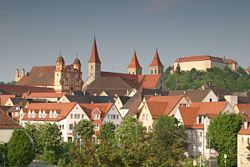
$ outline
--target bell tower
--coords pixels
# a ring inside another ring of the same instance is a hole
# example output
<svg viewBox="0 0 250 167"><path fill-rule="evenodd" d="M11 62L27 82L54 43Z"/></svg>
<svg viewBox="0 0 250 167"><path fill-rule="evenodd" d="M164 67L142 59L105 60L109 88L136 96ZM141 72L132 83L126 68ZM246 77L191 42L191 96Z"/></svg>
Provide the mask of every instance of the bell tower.
<svg viewBox="0 0 250 167"><path fill-rule="evenodd" d="M88 77L93 76L94 78L95 79L101 76L101 62L99 58L97 46L96 42L96 38L94 36L94 39L91 53L88 63Z"/></svg>

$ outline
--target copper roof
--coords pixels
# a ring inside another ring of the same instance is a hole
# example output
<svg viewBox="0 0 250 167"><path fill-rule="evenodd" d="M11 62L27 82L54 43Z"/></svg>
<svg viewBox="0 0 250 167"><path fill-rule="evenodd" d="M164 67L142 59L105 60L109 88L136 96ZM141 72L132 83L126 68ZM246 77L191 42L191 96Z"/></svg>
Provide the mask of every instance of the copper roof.
<svg viewBox="0 0 250 167"><path fill-rule="evenodd" d="M140 65L138 60L137 57L135 50L134 50L132 58L128 66L128 68L133 68L142 69L141 65Z"/></svg>
<svg viewBox="0 0 250 167"><path fill-rule="evenodd" d="M153 59L150 65L148 66L158 66L163 67L164 66L161 61L159 57L158 50L156 49Z"/></svg>
<svg viewBox="0 0 250 167"><path fill-rule="evenodd" d="M97 46L96 42L96 38L94 36L94 38L91 54L88 62L91 63L99 63L100 65L101 62L99 58Z"/></svg>

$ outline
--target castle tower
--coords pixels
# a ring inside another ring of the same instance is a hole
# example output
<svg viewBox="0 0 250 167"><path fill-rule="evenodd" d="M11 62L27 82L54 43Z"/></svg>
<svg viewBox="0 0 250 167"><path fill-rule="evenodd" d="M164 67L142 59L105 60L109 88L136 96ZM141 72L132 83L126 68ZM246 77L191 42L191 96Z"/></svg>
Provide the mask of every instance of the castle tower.
<svg viewBox="0 0 250 167"><path fill-rule="evenodd" d="M81 71L81 63L79 59L77 58L76 58L73 63L74 70L75 69L79 71Z"/></svg>
<svg viewBox="0 0 250 167"><path fill-rule="evenodd" d="M164 69L164 66L161 62L159 57L158 50L156 49L153 59L150 65L149 66L150 74L162 74Z"/></svg>
<svg viewBox="0 0 250 167"><path fill-rule="evenodd" d="M96 78L101 76L101 62L98 55L98 51L95 36L94 39L91 53L88 63L88 77L93 76L96 80Z"/></svg>
<svg viewBox="0 0 250 167"><path fill-rule="evenodd" d="M19 81L20 77L19 74L19 70L20 69L16 68L15 76L15 80L16 82Z"/></svg>
<svg viewBox="0 0 250 167"><path fill-rule="evenodd" d="M64 69L65 62L62 56L61 57L61 53L60 56L57 57L56 64L56 71L60 71Z"/></svg>
<svg viewBox="0 0 250 167"><path fill-rule="evenodd" d="M135 49L131 60L129 66L128 64L127 70L129 74L133 74L137 75L138 74L142 74L142 67L141 67L137 58L137 56L135 51Z"/></svg>

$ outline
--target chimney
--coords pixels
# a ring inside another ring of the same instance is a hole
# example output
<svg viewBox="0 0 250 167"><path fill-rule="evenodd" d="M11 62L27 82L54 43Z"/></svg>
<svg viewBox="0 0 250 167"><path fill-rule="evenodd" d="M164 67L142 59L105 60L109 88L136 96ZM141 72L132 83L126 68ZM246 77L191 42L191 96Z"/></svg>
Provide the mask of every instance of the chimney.
<svg viewBox="0 0 250 167"><path fill-rule="evenodd" d="M246 119L243 123L243 128L244 130L248 129L248 121Z"/></svg>

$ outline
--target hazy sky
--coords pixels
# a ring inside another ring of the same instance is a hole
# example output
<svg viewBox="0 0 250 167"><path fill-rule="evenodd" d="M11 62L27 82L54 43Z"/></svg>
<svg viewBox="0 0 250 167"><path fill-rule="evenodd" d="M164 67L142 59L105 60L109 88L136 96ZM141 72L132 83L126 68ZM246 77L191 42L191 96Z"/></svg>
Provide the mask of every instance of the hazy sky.
<svg viewBox="0 0 250 167"><path fill-rule="evenodd" d="M250 64L250 0L88 0L0 0L0 80L5 81L9 81L14 80L15 72L16 67L23 68L30 70L32 66L45 65L54 65L57 56L61 52L67 64L72 63L77 54L82 63L82 68L84 79L86 79L87 71L87 62L91 51L93 36L96 35L98 48L103 70L112 71L125 72L132 55L134 47L136 49L139 61L143 67L143 72L148 74L148 66L151 61L156 47L158 48L161 60L167 66L172 65L176 57L203 54L207 54L217 56L224 56L236 59L241 66L246 67Z"/></svg>

